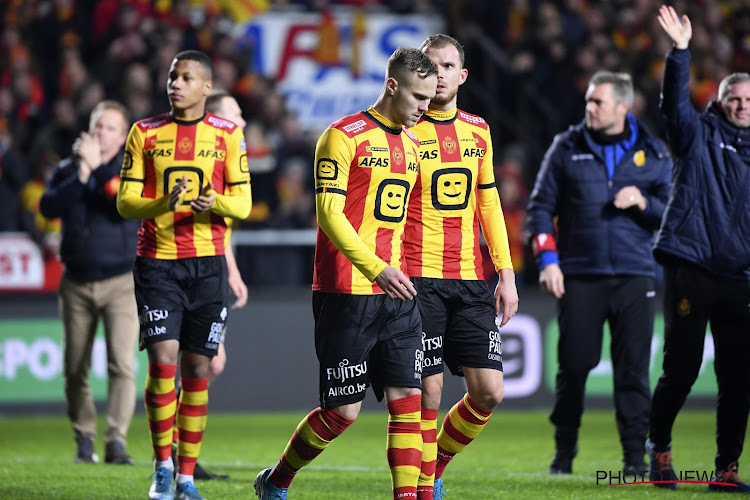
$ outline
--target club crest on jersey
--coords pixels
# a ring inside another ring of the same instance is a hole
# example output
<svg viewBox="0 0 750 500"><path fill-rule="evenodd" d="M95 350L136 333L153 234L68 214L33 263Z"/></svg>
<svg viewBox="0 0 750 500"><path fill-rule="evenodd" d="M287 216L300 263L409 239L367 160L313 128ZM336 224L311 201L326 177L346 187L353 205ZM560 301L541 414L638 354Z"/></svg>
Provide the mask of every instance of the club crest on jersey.
<svg viewBox="0 0 750 500"><path fill-rule="evenodd" d="M446 136L443 140L441 145L443 149L444 150L445 150L447 154L452 154L456 151L457 145L455 141L452 137L448 136Z"/></svg>
<svg viewBox="0 0 750 500"><path fill-rule="evenodd" d="M394 160L397 165L401 165L403 161L404 157L404 155L401 149L397 146L396 146L393 151L393 156Z"/></svg>
<svg viewBox="0 0 750 500"><path fill-rule="evenodd" d="M185 154L189 152L192 149L193 145L192 141L188 137L184 137L179 141L178 146L180 153Z"/></svg>
<svg viewBox="0 0 750 500"><path fill-rule="evenodd" d="M633 158L634 164L638 167L642 167L644 166L646 162L646 158L644 150L640 150L635 153Z"/></svg>

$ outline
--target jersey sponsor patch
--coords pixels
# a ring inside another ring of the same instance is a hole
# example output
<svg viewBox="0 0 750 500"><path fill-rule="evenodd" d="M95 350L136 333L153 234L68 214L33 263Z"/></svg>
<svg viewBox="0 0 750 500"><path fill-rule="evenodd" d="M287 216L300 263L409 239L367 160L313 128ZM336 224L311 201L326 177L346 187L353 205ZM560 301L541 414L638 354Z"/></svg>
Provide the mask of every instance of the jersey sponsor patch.
<svg viewBox="0 0 750 500"><path fill-rule="evenodd" d="M233 130L237 125L228 120L224 119L212 115L208 117L207 121L214 126L221 129Z"/></svg>
<svg viewBox="0 0 750 500"><path fill-rule="evenodd" d="M366 126L366 122L361 119L351 124L347 125L343 127L343 130L348 133L356 133L360 131Z"/></svg>

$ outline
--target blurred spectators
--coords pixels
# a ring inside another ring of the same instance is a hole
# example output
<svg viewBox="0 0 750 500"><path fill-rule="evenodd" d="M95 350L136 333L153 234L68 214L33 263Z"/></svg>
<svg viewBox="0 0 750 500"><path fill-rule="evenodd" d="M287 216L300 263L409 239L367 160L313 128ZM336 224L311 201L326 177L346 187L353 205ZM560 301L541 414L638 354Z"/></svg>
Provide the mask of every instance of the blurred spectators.
<svg viewBox="0 0 750 500"><path fill-rule="evenodd" d="M669 43L654 20L660 0L456 0L275 0L158 0L4 0L0 5L0 216L0 230L18 229L18 209L13 210L21 185L31 177L32 153L67 156L72 132L81 128L95 103L109 97L125 102L134 120L169 110L163 92L172 55L184 49L201 49L214 59L217 87L228 89L237 99L248 122L246 133L255 204L250 219L242 222L241 228L315 227L305 212L311 194L311 160L318 131L305 130L274 80L253 72L253 44L236 31L237 25L266 10L331 13L335 9L406 14L433 12L443 13L447 31L466 43L466 64L473 72L461 95L459 107L485 116L492 128L496 152L513 146L518 152L509 168L502 159L496 167L508 228L515 210L523 210L525 192L532 185L543 153L557 131L582 119L583 95L594 68L632 73L636 92L633 111L656 135L665 136L658 104L663 58ZM699 108L716 98L717 82L730 71L745 71L750 64L750 1L704 0L693 2L679 1L675 7L694 18L692 97ZM517 205L511 200L515 189L523 195ZM350 34L327 32L342 42ZM514 259L521 258L524 252L513 251ZM303 194L289 196L299 188Z"/></svg>

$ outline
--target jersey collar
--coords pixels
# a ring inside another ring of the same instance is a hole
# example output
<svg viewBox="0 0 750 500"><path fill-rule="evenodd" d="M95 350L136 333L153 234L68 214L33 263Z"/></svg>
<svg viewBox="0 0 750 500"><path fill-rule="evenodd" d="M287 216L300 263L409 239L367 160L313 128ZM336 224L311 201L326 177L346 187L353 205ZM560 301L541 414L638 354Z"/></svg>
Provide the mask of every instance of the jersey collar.
<svg viewBox="0 0 750 500"><path fill-rule="evenodd" d="M179 124L180 125L192 125L196 124L200 122L204 119L206 115L205 110L203 114L200 118L199 118L192 120L185 120L175 117L175 116L171 111L169 114L171 120Z"/></svg>
<svg viewBox="0 0 750 500"><path fill-rule="evenodd" d="M451 123L456 119L457 115L457 108L453 108L452 110L445 111L429 109L423 116L424 120L434 123Z"/></svg>
<svg viewBox="0 0 750 500"><path fill-rule="evenodd" d="M400 134L402 131L402 126L395 123L389 120L375 110L374 107L371 106L363 113L370 118L382 129L387 132L394 134Z"/></svg>

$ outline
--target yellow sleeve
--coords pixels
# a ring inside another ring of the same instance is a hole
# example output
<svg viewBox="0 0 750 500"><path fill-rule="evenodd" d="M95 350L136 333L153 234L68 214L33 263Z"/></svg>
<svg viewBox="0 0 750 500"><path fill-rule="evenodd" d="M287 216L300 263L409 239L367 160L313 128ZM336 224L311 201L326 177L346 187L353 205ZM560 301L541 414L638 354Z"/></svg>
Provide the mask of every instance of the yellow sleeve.
<svg viewBox="0 0 750 500"><path fill-rule="evenodd" d="M164 195L155 199L143 198L142 194L144 186L145 176L143 157L143 147L145 138L143 133L135 123L131 128L127 139L123 162L120 174L120 183L116 202L118 211L122 217L127 218L152 219L169 212L169 195Z"/></svg>
<svg viewBox="0 0 750 500"><path fill-rule="evenodd" d="M252 205L252 200L249 171L246 153L244 136L242 131L238 126L227 138L227 153L225 163L225 182L226 186L224 194L215 193L216 198L212 206L211 211L224 217L230 217L238 219L246 219L250 213Z"/></svg>
<svg viewBox="0 0 750 500"><path fill-rule="evenodd" d="M494 175L493 162L493 151L491 137L488 130L486 150L480 166L478 177L477 202L477 209L480 223L496 273L503 269L513 269L510 254L507 231Z"/></svg>
<svg viewBox="0 0 750 500"><path fill-rule="evenodd" d="M343 212L345 206L350 165L355 155L354 143L342 132L336 129L327 129L320 138L316 146L315 163L316 211L319 226L342 254L369 280L373 281L387 266L361 239Z"/></svg>

